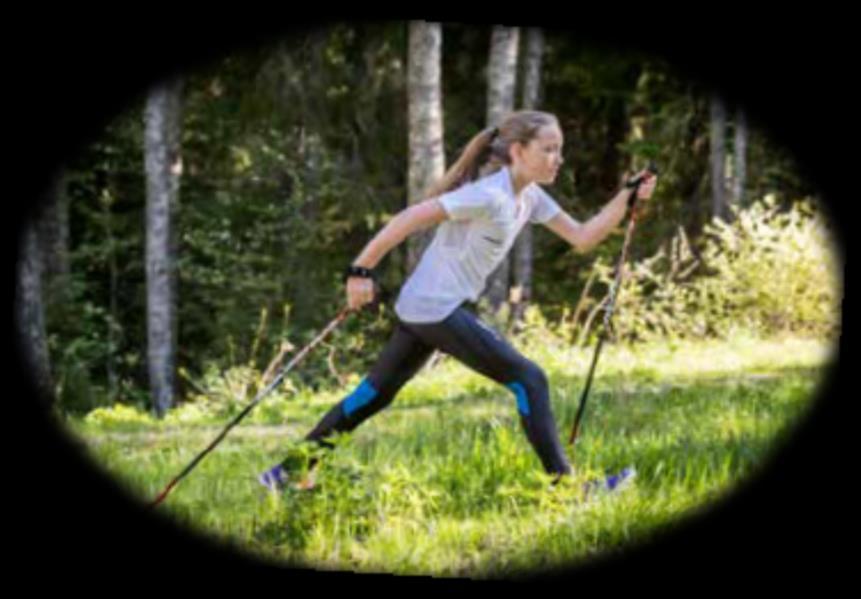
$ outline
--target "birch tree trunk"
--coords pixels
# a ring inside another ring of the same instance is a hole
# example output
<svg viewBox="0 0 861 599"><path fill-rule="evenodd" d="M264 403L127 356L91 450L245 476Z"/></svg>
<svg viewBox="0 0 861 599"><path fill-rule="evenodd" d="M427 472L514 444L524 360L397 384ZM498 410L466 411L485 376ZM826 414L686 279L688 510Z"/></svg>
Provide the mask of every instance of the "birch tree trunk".
<svg viewBox="0 0 861 599"><path fill-rule="evenodd" d="M513 303L512 320L515 328L522 322L525 310L532 297L532 266L533 256L532 225L527 222L515 242L513 256L512 288L511 297ZM524 63L523 91L522 108L527 109L537 109L540 103L541 67L544 44L543 31L538 28L528 28L526 38L526 51Z"/></svg>
<svg viewBox="0 0 861 599"><path fill-rule="evenodd" d="M506 114L514 110L519 38L519 29L499 26L494 26L492 34L488 70L488 87L487 126L497 126ZM489 300L492 311L496 314L508 298L510 273L510 252L490 276L485 296Z"/></svg>
<svg viewBox="0 0 861 599"><path fill-rule="evenodd" d="M412 205L425 199L425 194L430 185L443 176L445 166L441 90L441 61L442 29L440 24L417 21L409 23L408 90L409 130L408 203ZM433 231L422 231L408 238L407 273L412 271L431 239Z"/></svg>
<svg viewBox="0 0 861 599"><path fill-rule="evenodd" d="M66 173L60 169L53 179L43 206L41 206L41 215L38 221L38 239L43 265L43 298L47 304L56 301L63 301L66 295L70 270L69 261L69 231L68 198L66 191Z"/></svg>
<svg viewBox="0 0 861 599"><path fill-rule="evenodd" d="M32 218L24 225L19 247L19 258L17 266L17 285L15 303L16 326L19 344L28 367L40 401L46 406L50 406L54 401L44 319L42 292L43 263L40 253L36 222Z"/></svg>
<svg viewBox="0 0 861 599"><path fill-rule="evenodd" d="M182 81L174 80L156 86L148 96L145 111L145 161L147 196L146 217L146 261L148 364L151 393L155 412L160 418L172 406L175 373L176 339L176 289L175 236L174 231L181 170L180 143Z"/></svg>

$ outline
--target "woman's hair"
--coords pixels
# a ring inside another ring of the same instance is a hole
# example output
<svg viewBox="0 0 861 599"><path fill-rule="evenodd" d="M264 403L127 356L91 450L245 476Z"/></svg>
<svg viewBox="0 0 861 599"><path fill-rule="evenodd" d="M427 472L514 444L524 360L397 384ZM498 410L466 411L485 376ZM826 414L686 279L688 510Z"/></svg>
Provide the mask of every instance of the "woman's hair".
<svg viewBox="0 0 861 599"><path fill-rule="evenodd" d="M535 137L539 129L547 125L560 125L554 114L539 111L523 110L507 114L498 126L486 128L473 137L468 143L458 159L447 171L439 181L433 183L425 196L435 197L459 187L482 176L490 174L510 163L509 147L517 141L524 145Z"/></svg>

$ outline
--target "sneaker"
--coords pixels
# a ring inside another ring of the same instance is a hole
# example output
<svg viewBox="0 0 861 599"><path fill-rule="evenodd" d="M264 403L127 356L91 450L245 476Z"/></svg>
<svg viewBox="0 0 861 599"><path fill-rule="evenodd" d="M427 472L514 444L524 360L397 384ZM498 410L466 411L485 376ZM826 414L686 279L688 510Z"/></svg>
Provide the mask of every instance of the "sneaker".
<svg viewBox="0 0 861 599"><path fill-rule="evenodd" d="M271 491L275 492L283 490L287 483L287 473L281 464L279 464L261 474L258 478L258 482L262 485L266 487Z"/></svg>
<svg viewBox="0 0 861 599"><path fill-rule="evenodd" d="M281 463L261 474L258 478L258 482L271 491L278 492L285 490L287 488L290 477L288 470ZM313 469L309 471L304 479L293 483L290 487L296 490L307 491L316 488L316 470Z"/></svg>
<svg viewBox="0 0 861 599"><path fill-rule="evenodd" d="M601 491L610 492L620 490L629 486L636 475L636 470L632 465L621 470L618 474L612 475L600 480L590 481L584 485L584 491L587 495L592 492Z"/></svg>

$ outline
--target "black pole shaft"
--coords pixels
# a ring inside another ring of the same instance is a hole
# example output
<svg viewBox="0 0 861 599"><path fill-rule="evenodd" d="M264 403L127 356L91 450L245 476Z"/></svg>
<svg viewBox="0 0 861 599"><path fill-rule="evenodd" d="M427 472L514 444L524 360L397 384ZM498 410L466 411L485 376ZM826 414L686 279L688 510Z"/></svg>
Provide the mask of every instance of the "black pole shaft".
<svg viewBox="0 0 861 599"><path fill-rule="evenodd" d="M611 290L611 295L606 308L607 316L604 323L604 327L599 335L598 341L584 388L582 393L568 445L573 446L576 440L592 382L599 355L604 342L620 284L622 271L626 257L628 248L636 222L636 216L635 211L639 187L644 178L636 178L626 183L626 187L632 189L628 202L628 210L631 214L621 253L614 272L614 286ZM647 169L651 174L656 175L658 169L651 162Z"/></svg>
<svg viewBox="0 0 861 599"><path fill-rule="evenodd" d="M590 390L595 369L605 336L603 330L599 337L587 377L586 383L580 397L578 410L576 414L574 424L571 435L569 439L569 444L573 444L577 436L581 419L585 409L586 398Z"/></svg>

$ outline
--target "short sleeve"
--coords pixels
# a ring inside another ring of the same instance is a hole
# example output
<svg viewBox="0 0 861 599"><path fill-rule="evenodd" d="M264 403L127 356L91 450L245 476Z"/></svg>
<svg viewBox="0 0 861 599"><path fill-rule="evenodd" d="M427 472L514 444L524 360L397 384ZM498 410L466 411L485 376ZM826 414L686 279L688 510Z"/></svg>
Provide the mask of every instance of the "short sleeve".
<svg viewBox="0 0 861 599"><path fill-rule="evenodd" d="M475 183L468 183L456 189L439 196L438 200L453 221L481 218L489 218L493 214L497 204L495 196L482 186Z"/></svg>
<svg viewBox="0 0 861 599"><path fill-rule="evenodd" d="M530 223L543 224L550 220L563 210L554 199L538 185L534 185L532 192L534 200L532 210L529 219Z"/></svg>

